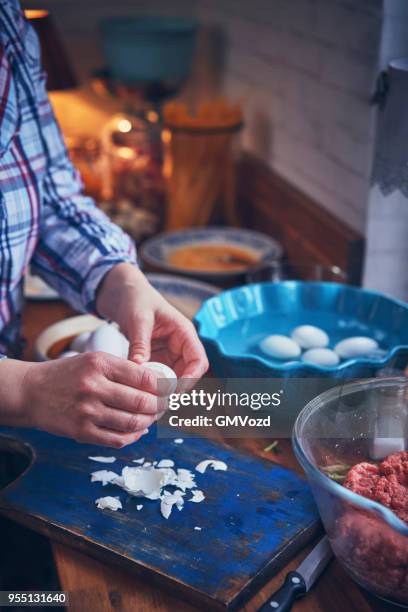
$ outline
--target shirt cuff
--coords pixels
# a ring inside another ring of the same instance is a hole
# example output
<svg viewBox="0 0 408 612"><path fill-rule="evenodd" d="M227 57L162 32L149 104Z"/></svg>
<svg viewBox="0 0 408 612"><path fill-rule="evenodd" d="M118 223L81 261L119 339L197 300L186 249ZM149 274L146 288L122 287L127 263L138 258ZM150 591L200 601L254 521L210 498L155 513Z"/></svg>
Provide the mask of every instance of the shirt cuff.
<svg viewBox="0 0 408 612"><path fill-rule="evenodd" d="M116 265L123 263L130 263L137 266L136 256L133 254L120 255L116 253L109 256L103 256L92 268L84 280L82 294L82 301L86 310L87 311L97 316L100 316L97 311L96 306L97 291L106 274Z"/></svg>

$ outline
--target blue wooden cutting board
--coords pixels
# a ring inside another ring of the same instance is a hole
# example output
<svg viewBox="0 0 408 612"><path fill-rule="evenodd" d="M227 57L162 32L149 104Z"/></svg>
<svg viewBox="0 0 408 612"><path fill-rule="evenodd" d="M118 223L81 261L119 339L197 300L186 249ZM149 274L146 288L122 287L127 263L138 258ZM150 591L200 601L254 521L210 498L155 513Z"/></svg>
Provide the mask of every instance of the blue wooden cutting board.
<svg viewBox="0 0 408 612"><path fill-rule="evenodd" d="M0 493L0 512L51 537L107 562L118 563L162 587L170 589L191 602L211 610L237 607L269 577L278 571L316 532L319 525L318 516L308 484L295 473L276 464L242 453L223 445L204 439L186 439L179 445L170 439L158 439L154 428L136 444L118 451L87 445L83 445L39 431L1 428L0 433L0 448L32 454L31 466L16 480ZM168 521L161 516L158 502L132 497L117 487L90 482L90 472L100 469L108 469L120 473L123 466L140 457L150 461L166 458L174 459L176 466L192 469L202 460L212 458L224 461L229 466L226 472L208 469L205 474L196 473L196 482L207 498L201 503L186 502L182 511L174 509ZM108 495L119 495L123 505L123 511L98 510L95 505L96 498ZM114 455L118 458L114 464L96 463L88 459L88 455ZM137 511L136 504L143 504L143 510Z"/></svg>

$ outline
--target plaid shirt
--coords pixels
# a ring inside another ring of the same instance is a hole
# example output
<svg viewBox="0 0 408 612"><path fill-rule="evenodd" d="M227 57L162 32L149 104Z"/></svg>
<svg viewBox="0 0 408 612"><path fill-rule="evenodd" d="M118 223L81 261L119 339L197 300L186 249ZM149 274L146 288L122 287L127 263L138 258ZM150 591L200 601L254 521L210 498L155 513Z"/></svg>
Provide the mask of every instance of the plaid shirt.
<svg viewBox="0 0 408 612"><path fill-rule="evenodd" d="M70 162L46 92L46 79L41 69L39 43L36 35L24 17L16 0L0 0L0 355L19 355L19 325L23 303L23 278L28 265L78 311L94 311L96 289L102 278L113 265L120 262L135 262L134 248L130 239L99 210L91 199L81 194L82 185L78 174Z"/></svg>

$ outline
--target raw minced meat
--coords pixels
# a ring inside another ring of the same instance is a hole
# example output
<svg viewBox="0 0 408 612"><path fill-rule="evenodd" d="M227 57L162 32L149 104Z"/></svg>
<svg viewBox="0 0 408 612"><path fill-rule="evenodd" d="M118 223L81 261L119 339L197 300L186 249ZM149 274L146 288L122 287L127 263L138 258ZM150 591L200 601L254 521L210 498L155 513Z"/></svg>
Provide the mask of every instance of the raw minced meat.
<svg viewBox="0 0 408 612"><path fill-rule="evenodd" d="M404 603L408 603L408 551L407 538L394 531L380 519L361 512L348 511L341 517L331 541L335 553L354 574L356 579L368 588L379 594Z"/></svg>
<svg viewBox="0 0 408 612"><path fill-rule="evenodd" d="M360 463L352 467L349 471L343 483L345 487L363 496L380 503L394 511L400 519L408 524L408 452L402 451L394 453L386 458L378 465L366 462Z"/></svg>
<svg viewBox="0 0 408 612"><path fill-rule="evenodd" d="M336 528L331 536L332 545L336 554L353 573L356 579L368 588L376 593L405 604L408 604L408 538L394 529L378 516L368 512L347 507L345 512L336 523ZM400 519L408 524L408 452L396 452L389 456L378 465L366 462L357 464L350 469L343 483L345 487L363 496L378 502L394 511Z"/></svg>

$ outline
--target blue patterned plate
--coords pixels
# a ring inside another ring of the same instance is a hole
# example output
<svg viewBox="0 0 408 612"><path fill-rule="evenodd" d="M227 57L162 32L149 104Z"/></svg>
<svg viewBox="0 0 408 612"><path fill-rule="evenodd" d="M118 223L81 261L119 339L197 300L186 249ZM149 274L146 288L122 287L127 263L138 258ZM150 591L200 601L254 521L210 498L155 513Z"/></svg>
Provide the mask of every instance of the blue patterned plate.
<svg viewBox="0 0 408 612"><path fill-rule="evenodd" d="M169 256L175 251L183 247L209 245L227 245L245 250L259 261L265 257L278 259L282 254L282 247L278 242L268 236L261 233L246 229L229 227L207 227L163 233L145 242L140 251L141 257L144 262L155 269L207 279L222 280L220 279L239 277L247 269L215 271L210 272L199 269L189 269L169 263Z"/></svg>
<svg viewBox="0 0 408 612"><path fill-rule="evenodd" d="M220 290L212 285L186 278L171 275L150 273L146 275L149 281L163 296L169 302L184 314L187 318L192 319L204 301L218 294Z"/></svg>

